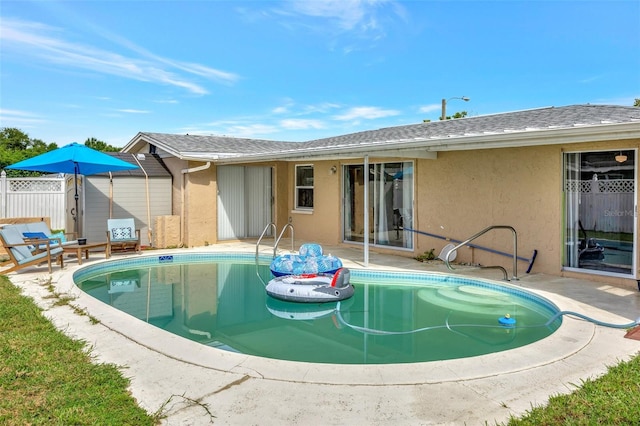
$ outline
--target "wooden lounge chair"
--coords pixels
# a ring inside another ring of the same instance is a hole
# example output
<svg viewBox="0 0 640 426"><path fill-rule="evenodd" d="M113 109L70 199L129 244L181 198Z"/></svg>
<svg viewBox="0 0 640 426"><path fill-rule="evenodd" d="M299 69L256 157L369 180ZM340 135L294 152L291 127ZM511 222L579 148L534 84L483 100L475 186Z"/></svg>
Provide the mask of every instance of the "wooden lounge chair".
<svg viewBox="0 0 640 426"><path fill-rule="evenodd" d="M135 223L133 218L127 218L123 219L108 219L107 224L107 257L110 257L111 253L115 251L125 251L129 249L135 249L136 252L140 253L141 248L140 237L140 230L135 228Z"/></svg>
<svg viewBox="0 0 640 426"><path fill-rule="evenodd" d="M23 239L20 230L12 225L8 225L0 230L0 240L4 246L10 258L7 263L13 264L10 268L2 270L3 274L18 270L28 266L35 265L46 262L48 265L48 272L52 274L52 258L56 259L61 268L63 267L63 250L58 239L57 244L49 239L39 240L31 240L27 242ZM40 250L35 250L36 246Z"/></svg>
<svg viewBox="0 0 640 426"><path fill-rule="evenodd" d="M78 242L75 238L75 233L53 233L44 221L12 225L22 233L22 236L26 243L30 243L35 245L34 240L40 240L47 239L51 240L51 246L54 247L61 244L63 247L69 245L74 245ZM47 248L43 245L36 245L38 251L42 251Z"/></svg>

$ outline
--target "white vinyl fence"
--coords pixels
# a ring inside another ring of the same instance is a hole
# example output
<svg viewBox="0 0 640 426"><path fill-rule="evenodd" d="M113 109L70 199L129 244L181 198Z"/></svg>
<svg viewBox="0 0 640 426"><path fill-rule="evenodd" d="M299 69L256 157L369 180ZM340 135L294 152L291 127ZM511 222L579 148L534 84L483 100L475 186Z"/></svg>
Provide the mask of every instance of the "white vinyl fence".
<svg viewBox="0 0 640 426"><path fill-rule="evenodd" d="M66 224L66 192L64 176L56 177L10 178L6 178L6 173L3 169L0 175L0 217L5 218L42 217L49 217L51 222L51 229L64 229Z"/></svg>
<svg viewBox="0 0 640 426"><path fill-rule="evenodd" d="M615 233L626 233L630 234L634 233L635 213L635 181L631 179L620 179L616 180L567 180L567 192L579 193L579 217L585 229L590 230Z"/></svg>

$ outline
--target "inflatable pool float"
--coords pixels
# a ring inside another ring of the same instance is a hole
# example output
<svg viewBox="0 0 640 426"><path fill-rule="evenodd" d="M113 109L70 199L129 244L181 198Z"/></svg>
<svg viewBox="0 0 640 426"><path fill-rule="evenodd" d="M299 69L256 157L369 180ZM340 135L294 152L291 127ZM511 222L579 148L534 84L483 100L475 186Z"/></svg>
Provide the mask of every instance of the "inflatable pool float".
<svg viewBox="0 0 640 426"><path fill-rule="evenodd" d="M324 273L333 274L343 266L341 260L330 254L324 256L322 248L319 244L313 243L308 243L301 246L298 254L287 254L278 256L274 258L270 265L270 270L275 277L289 275L312 274Z"/></svg>
<svg viewBox="0 0 640 426"><path fill-rule="evenodd" d="M321 273L281 276L276 277L269 281L266 287L266 291L268 295L274 298L286 301L299 302L332 302L344 300L350 298L354 293L354 288L350 283L350 271L345 268L340 268L335 274Z"/></svg>

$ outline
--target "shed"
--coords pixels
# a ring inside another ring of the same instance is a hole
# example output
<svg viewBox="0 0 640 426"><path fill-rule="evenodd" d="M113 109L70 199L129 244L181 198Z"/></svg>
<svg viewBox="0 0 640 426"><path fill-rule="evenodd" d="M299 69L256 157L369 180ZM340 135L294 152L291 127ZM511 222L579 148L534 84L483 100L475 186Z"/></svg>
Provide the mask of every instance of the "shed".
<svg viewBox="0 0 640 426"><path fill-rule="evenodd" d="M79 233L90 241L102 241L106 240L107 219L134 217L136 228L140 229L142 246L151 246L153 241L154 224L158 216L168 216L172 214L172 175L159 156L152 154L135 154L118 152L108 154L140 167L132 170L98 174L82 177L80 196L81 211L79 229ZM67 211L67 228L73 229L73 216Z"/></svg>

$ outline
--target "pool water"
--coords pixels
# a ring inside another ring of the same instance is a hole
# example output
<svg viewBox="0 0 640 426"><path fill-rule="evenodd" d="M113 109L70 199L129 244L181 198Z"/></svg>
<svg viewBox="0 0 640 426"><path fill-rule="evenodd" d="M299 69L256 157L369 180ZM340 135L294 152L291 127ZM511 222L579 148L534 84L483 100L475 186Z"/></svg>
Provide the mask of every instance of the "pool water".
<svg viewBox="0 0 640 426"><path fill-rule="evenodd" d="M360 364L408 363L468 357L502 351L530 344L551 335L561 324L561 318L550 320L558 310L551 302L513 286L502 286L491 282L440 274L378 272L351 270L351 281L356 290L354 297L341 302L304 304L279 301L268 296L263 288L271 277L267 261L257 265L252 257L234 256L219 257L210 254L194 258L181 258L177 256L159 256L106 262L84 268L73 276L78 287L95 298L141 320L172 333L220 349L276 359L321 363ZM515 327L500 325L498 319L506 314L517 320Z"/></svg>

